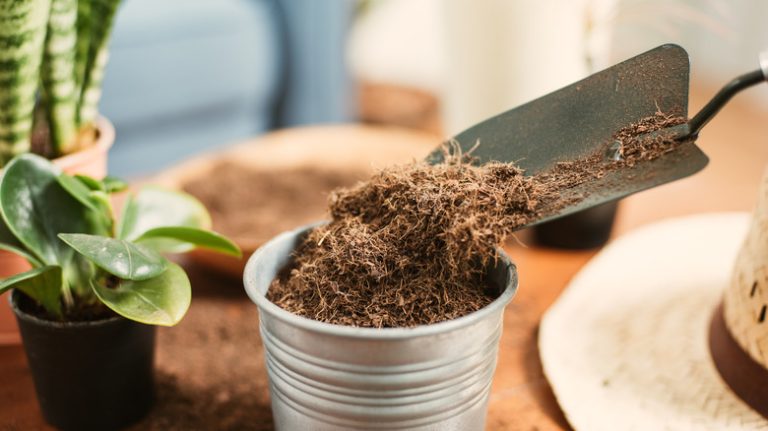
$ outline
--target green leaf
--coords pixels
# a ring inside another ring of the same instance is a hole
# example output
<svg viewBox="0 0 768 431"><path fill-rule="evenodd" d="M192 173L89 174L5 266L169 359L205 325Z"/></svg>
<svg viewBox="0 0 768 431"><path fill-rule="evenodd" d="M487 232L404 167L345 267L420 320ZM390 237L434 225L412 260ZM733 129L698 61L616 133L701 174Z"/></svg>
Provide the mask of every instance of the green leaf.
<svg viewBox="0 0 768 431"><path fill-rule="evenodd" d="M107 176L103 179L99 180L89 176L79 174L74 177L81 182L92 191L100 191L108 193L117 193L123 191L129 187L128 183L116 177Z"/></svg>
<svg viewBox="0 0 768 431"><path fill-rule="evenodd" d="M0 250L4 250L19 255L35 266L43 266L41 262L27 250L25 248L18 240L9 229L4 220L0 216Z"/></svg>
<svg viewBox="0 0 768 431"><path fill-rule="evenodd" d="M37 258L44 264L66 266L73 260L74 250L58 238L59 232L100 234L104 232L102 216L92 211L62 187L58 180L61 171L44 158L31 154L24 154L12 160L4 170L4 174L0 182L0 211L11 233Z"/></svg>
<svg viewBox="0 0 768 431"><path fill-rule="evenodd" d="M78 180L85 186L92 191L105 191L104 185L101 181L89 176L78 174L76 174L75 177Z"/></svg>
<svg viewBox="0 0 768 431"><path fill-rule="evenodd" d="M91 189L82 182L72 176L62 173L57 178L58 183L74 198L87 207L94 211L99 211L99 210L91 198Z"/></svg>
<svg viewBox="0 0 768 431"><path fill-rule="evenodd" d="M0 281L0 294L12 288L19 289L44 307L47 311L56 316L61 316L61 307L60 298L63 286L62 273L62 268L58 266L46 266L33 269L29 271L6 278Z"/></svg>
<svg viewBox="0 0 768 431"><path fill-rule="evenodd" d="M115 312L129 319L148 324L167 326L173 326L181 320L189 307L191 299L191 289L189 280L183 269L176 264L170 263L168 269L157 277L141 281L122 281L117 288L109 288L92 284L92 289L101 301Z"/></svg>
<svg viewBox="0 0 768 431"><path fill-rule="evenodd" d="M196 199L188 194L155 187L144 187L133 199L129 198L125 204L122 216L117 230L119 239L135 240L142 236L145 232L158 227L177 226L190 227L202 229L209 229L211 225L211 220L204 206ZM165 239L163 240L158 239L154 241L163 241L164 244L156 245L156 249L175 252L189 251L192 247L188 243Z"/></svg>
<svg viewBox="0 0 768 431"><path fill-rule="evenodd" d="M158 276L167 269L168 261L157 252L149 248L126 241L102 236L81 234L59 234L60 238L78 252L90 260L100 268L122 279L133 280L146 280Z"/></svg>
<svg viewBox="0 0 768 431"><path fill-rule="evenodd" d="M125 190L129 187L128 183L118 178L110 176L106 176L102 181L103 187L107 193L117 193L121 192Z"/></svg>
<svg viewBox="0 0 768 431"><path fill-rule="evenodd" d="M77 36L74 24L77 18L77 6L78 0L51 0L46 4L49 9L48 26L42 65L40 73L42 87L41 92L49 127L49 143L51 148L56 156L73 152L76 148L78 143L77 136L78 128L76 122L77 104L79 96L79 89L75 81L75 51L72 47Z"/></svg>
<svg viewBox="0 0 768 431"><path fill-rule="evenodd" d="M89 185L85 183L79 178L62 173L58 176L57 180L62 187L66 190L76 199L91 210L94 218L94 222L99 224L99 230L94 233L107 233L112 231L113 222L113 215L111 203L108 194L102 190L92 190Z"/></svg>
<svg viewBox="0 0 768 431"><path fill-rule="evenodd" d="M115 15L120 0L92 0L86 1L80 0L78 4L91 3L82 10L78 9L78 27L80 26L80 19L87 20L83 24L84 28L78 28L78 38L82 36L88 41L87 57L78 59L78 61L86 61L83 70L82 82L80 80L81 96L78 117L80 126L94 123L97 113L97 107L101 93L101 86L108 55L108 45ZM80 68L78 64L77 69L79 75Z"/></svg>
<svg viewBox="0 0 768 431"><path fill-rule="evenodd" d="M14 155L30 152L30 134L35 103L37 98L41 64L43 56L47 22L50 10L50 2L43 0L26 0L22 1L0 1L0 62L1 74L0 104L2 111L0 118L0 165L5 165Z"/></svg>
<svg viewBox="0 0 768 431"><path fill-rule="evenodd" d="M225 237L215 232L195 228L175 226L161 227L152 229L146 232L135 241L142 243L146 241L149 247L162 247L163 243L146 240L163 239L173 239L188 244L193 247L199 247L208 249L240 258L242 254L238 246ZM156 248L157 251L170 251Z"/></svg>

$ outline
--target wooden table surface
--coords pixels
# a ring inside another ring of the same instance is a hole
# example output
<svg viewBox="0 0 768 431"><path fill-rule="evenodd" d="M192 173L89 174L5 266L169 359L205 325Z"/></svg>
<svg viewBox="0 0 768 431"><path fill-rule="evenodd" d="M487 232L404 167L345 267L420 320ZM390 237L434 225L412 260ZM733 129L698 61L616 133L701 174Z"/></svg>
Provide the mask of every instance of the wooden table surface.
<svg viewBox="0 0 768 431"><path fill-rule="evenodd" d="M506 248L519 268L520 284L519 293L507 310L497 369L489 405L488 430L547 430L568 429L568 425L542 373L536 341L538 324L544 311L553 303L575 273L594 255L595 251L571 252L511 245ZM713 211L749 210L753 204L759 180L768 160L768 115L737 98L703 132L699 143L711 159L710 166L695 176L630 197L621 203L614 234L618 235L637 226L667 217ZM25 357L20 346L0 347L0 430L26 430L47 429L42 423ZM193 285L226 283L237 285L237 280L198 275L194 270L192 276ZM712 94L710 89L694 94L691 102L692 110L698 109L705 99L695 96ZM191 313L210 299L197 297L193 302Z"/></svg>

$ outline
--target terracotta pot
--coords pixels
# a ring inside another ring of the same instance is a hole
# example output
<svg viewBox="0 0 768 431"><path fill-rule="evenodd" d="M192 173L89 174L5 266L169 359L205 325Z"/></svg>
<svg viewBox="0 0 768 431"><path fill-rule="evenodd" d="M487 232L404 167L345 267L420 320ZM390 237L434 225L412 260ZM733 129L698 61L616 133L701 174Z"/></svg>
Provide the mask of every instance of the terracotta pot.
<svg viewBox="0 0 768 431"><path fill-rule="evenodd" d="M99 131L99 135L95 145L81 151L52 160L58 166L67 173L75 173L88 175L97 178L103 178L107 172L107 152L114 142L115 132L113 125L106 119L102 117L97 120L97 127ZM16 344L20 343L20 338L16 320L9 306L8 292L0 297L0 345ZM23 272L31 268L29 264L23 259L12 253L0 250L0 279Z"/></svg>

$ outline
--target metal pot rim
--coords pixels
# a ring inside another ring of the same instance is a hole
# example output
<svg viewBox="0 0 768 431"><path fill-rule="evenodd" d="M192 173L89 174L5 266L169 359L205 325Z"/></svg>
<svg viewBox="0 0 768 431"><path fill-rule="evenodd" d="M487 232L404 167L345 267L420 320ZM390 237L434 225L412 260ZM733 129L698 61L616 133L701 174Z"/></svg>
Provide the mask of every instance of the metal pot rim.
<svg viewBox="0 0 768 431"><path fill-rule="evenodd" d="M398 328L379 328L357 327L332 324L318 321L294 314L281 308L267 299L258 289L255 274L257 265L264 255L271 253L275 244L295 238L306 231L324 223L320 222L299 227L293 230L281 233L266 243L250 256L246 265L243 277L246 293L258 307L260 313L264 313L289 325L305 330L329 335L353 338L378 339L400 339L434 335L448 332L471 325L484 319L489 315L506 306L515 295L518 285L517 269L503 249L499 249L500 260L506 267L508 274L508 282L506 287L499 297L483 308L467 315L457 318L433 324Z"/></svg>

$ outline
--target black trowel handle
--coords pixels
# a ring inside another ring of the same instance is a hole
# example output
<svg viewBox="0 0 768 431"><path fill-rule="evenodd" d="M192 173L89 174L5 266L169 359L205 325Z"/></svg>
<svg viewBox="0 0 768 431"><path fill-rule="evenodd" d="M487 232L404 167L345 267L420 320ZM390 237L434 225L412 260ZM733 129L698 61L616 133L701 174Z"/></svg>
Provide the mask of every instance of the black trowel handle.
<svg viewBox="0 0 768 431"><path fill-rule="evenodd" d="M687 137L696 137L700 131L719 111L734 95L744 89L762 82L768 80L768 51L763 51L759 56L759 60L760 68L751 72L738 76L723 87L688 123L689 132Z"/></svg>

